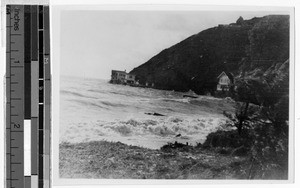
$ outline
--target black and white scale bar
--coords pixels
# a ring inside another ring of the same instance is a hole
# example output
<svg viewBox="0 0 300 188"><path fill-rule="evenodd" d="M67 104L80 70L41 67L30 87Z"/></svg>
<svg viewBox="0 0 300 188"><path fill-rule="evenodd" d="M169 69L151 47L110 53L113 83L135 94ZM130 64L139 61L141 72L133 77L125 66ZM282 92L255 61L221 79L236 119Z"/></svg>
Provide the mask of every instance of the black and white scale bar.
<svg viewBox="0 0 300 188"><path fill-rule="evenodd" d="M38 158L39 154L38 149L38 129L39 123L38 119L39 111L39 104L38 106L39 100L39 87L38 83L39 75L38 49L38 5L32 5L31 8L31 174L36 177L32 178L32 182L35 182L36 186L38 185Z"/></svg>
<svg viewBox="0 0 300 188"><path fill-rule="evenodd" d="M51 76L50 55L50 31L49 6L44 6L44 22L43 20L44 26L44 117L45 115L44 122L44 146L45 144L44 153L44 187L51 187L50 180L50 164L51 166L50 159L50 148L51 139L50 141L51 123Z"/></svg>
<svg viewBox="0 0 300 188"><path fill-rule="evenodd" d="M39 117L38 115L39 122L38 137L39 135L38 141L39 145L38 150L39 155L38 156L38 186L39 188L43 188L44 186L44 134L44 103L43 105L44 99L44 81L43 83L44 77L44 54L43 56L44 48L44 33L43 29L44 29L43 19L44 15L43 14L44 6L40 5L38 7L38 39L39 37L38 44L38 53L39 59L38 57L39 67Z"/></svg>
<svg viewBox="0 0 300 188"><path fill-rule="evenodd" d="M24 6L25 14L25 18L24 23L25 21L24 28L24 49L25 57L24 55L25 60L24 65L24 110L24 118L30 120L31 118L31 7L30 5L26 5Z"/></svg>

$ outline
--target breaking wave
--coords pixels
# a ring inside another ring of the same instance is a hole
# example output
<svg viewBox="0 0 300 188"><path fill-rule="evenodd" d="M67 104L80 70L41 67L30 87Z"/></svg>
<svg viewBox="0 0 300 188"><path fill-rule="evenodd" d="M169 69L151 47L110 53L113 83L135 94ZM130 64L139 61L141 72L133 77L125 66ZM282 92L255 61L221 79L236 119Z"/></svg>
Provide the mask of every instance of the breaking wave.
<svg viewBox="0 0 300 188"><path fill-rule="evenodd" d="M225 103L220 99L209 97L198 96L198 98L183 98L184 93L171 91L165 91L146 88L140 88L118 85L107 84L107 81L92 79L87 80L76 78L62 78L60 96L60 141L75 142L83 142L99 140L120 141L124 143L156 149L169 142L187 142L194 144L203 142L208 134L218 128L220 124L226 120L222 113L224 109L230 110L232 105ZM162 116L154 116L154 112Z"/></svg>

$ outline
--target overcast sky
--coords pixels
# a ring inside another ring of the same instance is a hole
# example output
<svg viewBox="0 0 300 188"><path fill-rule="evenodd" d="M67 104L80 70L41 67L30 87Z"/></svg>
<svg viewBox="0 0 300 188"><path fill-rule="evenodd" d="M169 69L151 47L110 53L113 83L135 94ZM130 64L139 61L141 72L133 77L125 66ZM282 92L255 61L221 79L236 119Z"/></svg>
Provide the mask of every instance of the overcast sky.
<svg viewBox="0 0 300 188"><path fill-rule="evenodd" d="M181 41L190 36L208 28L216 26L219 24L227 24L235 22L241 16L245 19L264 16L270 14L279 14L275 12L232 12L228 11L224 12L218 11L142 11L99 11L91 10L87 11L77 10L62 11L61 16L60 35L61 75L65 75L109 79L112 69L130 71L135 67L139 66L164 49L169 47Z"/></svg>

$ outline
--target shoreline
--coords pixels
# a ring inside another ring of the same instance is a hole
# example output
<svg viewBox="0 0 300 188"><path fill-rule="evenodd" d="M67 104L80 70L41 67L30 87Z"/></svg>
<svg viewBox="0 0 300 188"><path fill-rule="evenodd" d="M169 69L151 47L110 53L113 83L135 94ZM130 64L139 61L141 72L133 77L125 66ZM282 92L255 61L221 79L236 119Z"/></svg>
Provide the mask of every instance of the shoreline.
<svg viewBox="0 0 300 188"><path fill-rule="evenodd" d="M200 147L194 146L187 146L182 148L172 149L149 149L141 147L124 144L120 142L96 141L90 142L73 144L64 142L59 145L59 170L61 178L75 178L120 179L245 179L245 175L241 174L239 170L241 165L246 161L246 157L242 157L223 155L211 150L206 150Z"/></svg>

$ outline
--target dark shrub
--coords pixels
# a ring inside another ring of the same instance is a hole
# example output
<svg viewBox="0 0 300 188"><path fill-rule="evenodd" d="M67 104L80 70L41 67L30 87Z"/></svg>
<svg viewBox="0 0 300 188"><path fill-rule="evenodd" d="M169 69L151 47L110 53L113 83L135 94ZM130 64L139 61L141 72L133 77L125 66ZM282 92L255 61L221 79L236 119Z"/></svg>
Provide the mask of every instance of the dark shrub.
<svg viewBox="0 0 300 188"><path fill-rule="evenodd" d="M175 141L174 143L168 143L160 148L162 151L166 151L166 152L174 150L187 151L189 151L193 149L193 147L187 144L183 144Z"/></svg>
<svg viewBox="0 0 300 188"><path fill-rule="evenodd" d="M203 148L216 148L220 154L225 154L242 155L246 155L248 151L249 151L252 144L253 140L252 136L250 135L248 131L244 131L242 135L238 134L237 130L227 131L219 131L221 130L211 133L207 136L206 140L203 145Z"/></svg>

